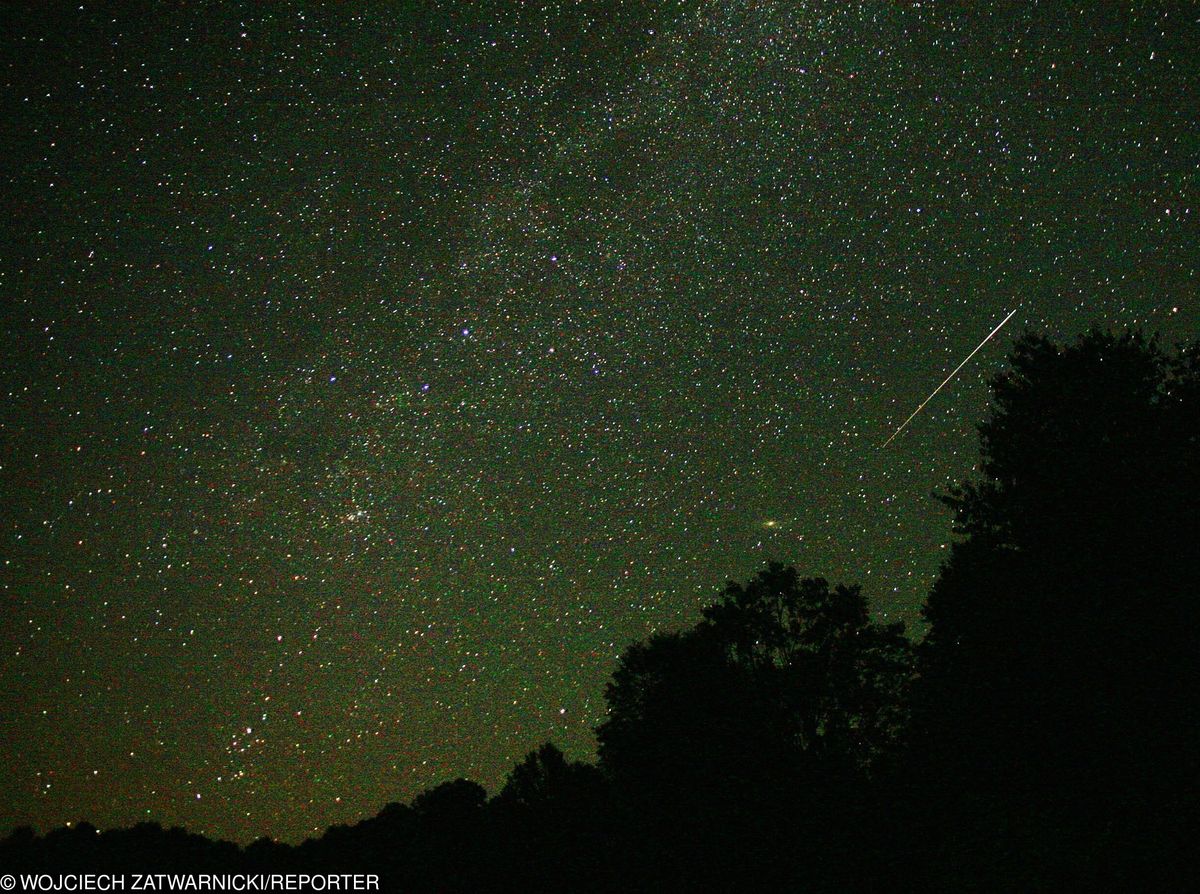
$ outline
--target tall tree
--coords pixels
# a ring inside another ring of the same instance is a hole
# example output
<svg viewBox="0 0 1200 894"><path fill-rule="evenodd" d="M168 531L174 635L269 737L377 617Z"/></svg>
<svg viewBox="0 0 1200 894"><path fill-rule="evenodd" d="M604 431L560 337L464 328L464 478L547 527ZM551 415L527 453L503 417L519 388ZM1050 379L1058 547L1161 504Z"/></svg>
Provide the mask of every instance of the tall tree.
<svg viewBox="0 0 1200 894"><path fill-rule="evenodd" d="M981 458L977 475L954 489L945 501L955 509L958 538L923 609L931 627L919 656L920 679L915 704L919 745L948 790L969 791L977 802L999 804L997 821L1013 829L1037 815L1062 838L1070 828L1101 863L1112 838L1138 815L1139 841L1150 840L1145 824L1170 815L1185 791L1195 793L1200 693L1195 636L1200 615L1200 566L1192 556L1200 537L1200 348L1195 344L1170 354L1139 333L1092 332L1067 347L1036 336L1024 336L1013 349L1010 368L992 381L992 411L980 426Z"/></svg>

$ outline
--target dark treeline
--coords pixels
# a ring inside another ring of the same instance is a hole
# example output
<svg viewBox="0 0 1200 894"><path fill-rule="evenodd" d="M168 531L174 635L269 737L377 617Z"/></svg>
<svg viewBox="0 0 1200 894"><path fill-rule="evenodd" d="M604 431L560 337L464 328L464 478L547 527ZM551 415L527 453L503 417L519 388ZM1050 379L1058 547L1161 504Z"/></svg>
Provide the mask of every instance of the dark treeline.
<svg viewBox="0 0 1200 894"><path fill-rule="evenodd" d="M494 798L466 779L446 783L375 817L293 847L263 839L243 849L151 824L101 833L83 823L39 837L22 829L0 844L0 863L6 870L379 872L384 889L397 891L946 890L1198 890L1193 852L1200 828L1200 672L1196 640L1200 595L1200 342L1169 352L1141 335L1092 332L1068 347L1025 335L994 381L977 474L942 497L955 511L955 542L923 609L930 632L915 646L900 626L874 623L859 588L829 584L773 562L747 584L730 583L693 627L629 646L607 687L608 717L597 730L598 764L572 763L551 743L527 755Z"/></svg>

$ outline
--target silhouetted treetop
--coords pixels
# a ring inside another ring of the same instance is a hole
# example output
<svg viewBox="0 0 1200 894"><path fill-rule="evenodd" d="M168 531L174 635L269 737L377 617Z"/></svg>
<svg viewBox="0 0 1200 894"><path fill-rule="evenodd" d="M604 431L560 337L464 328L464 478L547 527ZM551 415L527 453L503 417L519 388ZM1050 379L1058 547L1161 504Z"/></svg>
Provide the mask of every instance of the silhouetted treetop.
<svg viewBox="0 0 1200 894"><path fill-rule="evenodd" d="M700 633L720 643L731 663L761 677L760 686L774 686L799 724L800 743L806 748L831 747L865 765L899 732L903 691L909 667L910 654L902 623L879 625L870 622L867 602L858 586L830 586L824 578L800 579L795 569L773 562L746 585L729 582L720 601L704 609Z"/></svg>
<svg viewBox="0 0 1200 894"><path fill-rule="evenodd" d="M994 378L992 410L979 427L981 451L980 476L953 489L946 502L955 509L957 531L1017 548L1029 548L1043 542L1043 534L1084 524L1096 536L1100 525L1111 521L1107 535L1119 540L1129 533L1124 514L1160 512L1170 506L1148 506L1148 498L1181 496L1188 483L1194 483L1197 440L1200 435L1200 407L1197 402L1200 343L1182 349L1170 357L1154 341L1135 331L1116 335L1095 330L1065 348L1037 335L1025 335L1014 345L1010 369Z"/></svg>
<svg viewBox="0 0 1200 894"><path fill-rule="evenodd" d="M453 781L442 783L418 795L412 802L412 808L418 815L438 820L456 820L466 818L483 808L487 798L487 793L483 786L471 780L460 778Z"/></svg>
<svg viewBox="0 0 1200 894"><path fill-rule="evenodd" d="M947 501L955 510L959 536L923 609L931 627L922 649L923 712L975 749L1005 741L1008 752L1071 755L1079 738L1110 742L1197 715L1195 632L1200 616L1200 566L1190 556L1200 539L1200 353L1196 343L1169 354L1138 332L1117 335L1094 331L1065 347L1031 334L1016 342L1009 369L993 379L993 409L980 427L981 457L978 475L953 490Z"/></svg>
<svg viewBox="0 0 1200 894"><path fill-rule="evenodd" d="M658 634L625 650L606 692L610 715L597 731L602 766L636 787L667 787L676 792L695 784L712 793L723 781L736 780L750 788L795 781L797 768L817 763L864 767L894 742L901 725L910 654L902 625L872 625L859 588L829 585L824 579L800 579L795 570L773 562L748 584L729 583L718 601L704 610L702 622L683 633Z"/></svg>
<svg viewBox="0 0 1200 894"><path fill-rule="evenodd" d="M538 807L555 802L585 800L593 796L602 783L597 769L593 765L568 761L563 752L551 743L545 743L538 750L529 752L523 760L514 767L496 800L502 804Z"/></svg>

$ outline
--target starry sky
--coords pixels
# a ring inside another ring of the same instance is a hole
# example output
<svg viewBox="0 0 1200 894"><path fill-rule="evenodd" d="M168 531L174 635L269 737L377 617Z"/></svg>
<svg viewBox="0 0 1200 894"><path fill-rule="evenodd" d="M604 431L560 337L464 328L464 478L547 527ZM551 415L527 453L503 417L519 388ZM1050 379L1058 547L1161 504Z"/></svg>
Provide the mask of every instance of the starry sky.
<svg viewBox="0 0 1200 894"><path fill-rule="evenodd" d="M6 5L0 16L0 177L6 225L0 258L0 598L0 829L87 819L103 828L150 819L244 842L263 834L294 841L461 775L495 789L522 754L551 738L576 759L592 756L604 683L623 647L655 630L691 624L728 578L746 579L774 557L809 575L862 584L880 618L913 622L950 536L948 511L930 496L971 470L987 384L1014 336L1029 328L1066 338L1089 327L1140 324L1174 342L1197 333L1200 32L1193 3L699 2L87 3ZM880 445L951 369L1014 307L1016 316L885 450Z"/></svg>

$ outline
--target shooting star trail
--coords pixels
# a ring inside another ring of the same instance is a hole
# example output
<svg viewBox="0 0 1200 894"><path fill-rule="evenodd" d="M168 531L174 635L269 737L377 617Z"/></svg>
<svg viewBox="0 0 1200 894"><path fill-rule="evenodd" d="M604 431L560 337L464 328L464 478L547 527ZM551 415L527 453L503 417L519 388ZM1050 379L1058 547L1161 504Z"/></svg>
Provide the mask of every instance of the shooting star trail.
<svg viewBox="0 0 1200 894"><path fill-rule="evenodd" d="M979 344L917 407L913 412L885 442L880 449L886 448L908 425L912 420L957 374L1006 324L1019 309L1019 304Z"/></svg>

